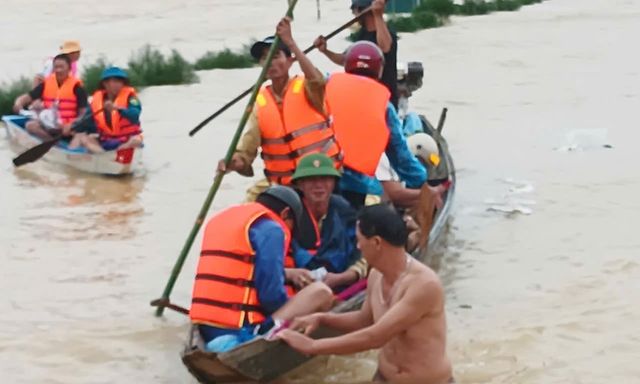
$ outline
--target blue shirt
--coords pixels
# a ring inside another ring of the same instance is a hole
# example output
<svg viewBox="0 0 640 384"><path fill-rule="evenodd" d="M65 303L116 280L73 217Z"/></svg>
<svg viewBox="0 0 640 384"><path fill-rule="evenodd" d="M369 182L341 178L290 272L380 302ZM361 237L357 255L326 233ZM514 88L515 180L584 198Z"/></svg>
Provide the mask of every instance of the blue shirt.
<svg viewBox="0 0 640 384"><path fill-rule="evenodd" d="M389 159L391 165L405 183L408 188L420 188L427 179L427 173L425 168L419 162L411 152L403 134L403 125L393 105L390 102L387 107L386 116L386 122L390 133L389 140L385 149L385 153ZM340 190L346 190L366 194L374 194L378 195L382 194L382 189L379 182L374 178L355 171L345 167L344 172L339 184Z"/></svg>
<svg viewBox="0 0 640 384"><path fill-rule="evenodd" d="M285 234L279 223L267 218L260 218L249 227L249 240L256 253L255 257L254 282L258 297L265 317L271 315L287 302L288 297L285 289L284 260ZM241 329L231 329L221 328L205 325L199 325L204 339L208 341L219 336L230 334L241 335L252 333L255 327L247 324Z"/></svg>

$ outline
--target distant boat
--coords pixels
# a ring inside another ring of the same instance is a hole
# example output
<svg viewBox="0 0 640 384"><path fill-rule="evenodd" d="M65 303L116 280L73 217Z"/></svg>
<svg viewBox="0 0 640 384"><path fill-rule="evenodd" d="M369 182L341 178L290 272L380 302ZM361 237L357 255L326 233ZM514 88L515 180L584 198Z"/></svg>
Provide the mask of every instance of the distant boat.
<svg viewBox="0 0 640 384"><path fill-rule="evenodd" d="M95 154L88 152L85 148L69 149L66 142L60 140L49 152L44 155L43 160L53 163L65 165L88 173L107 175L124 175L131 174L142 168L142 147L109 151ZM25 125L29 118L19 115L9 115L1 117L5 123L9 139L20 147L20 150L26 150L42 143L42 140L32 135L26 131Z"/></svg>

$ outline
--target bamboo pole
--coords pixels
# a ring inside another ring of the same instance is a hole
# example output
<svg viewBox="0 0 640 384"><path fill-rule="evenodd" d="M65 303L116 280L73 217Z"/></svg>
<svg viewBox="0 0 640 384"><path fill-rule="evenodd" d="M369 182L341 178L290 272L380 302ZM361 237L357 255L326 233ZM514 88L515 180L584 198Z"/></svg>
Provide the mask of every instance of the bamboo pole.
<svg viewBox="0 0 640 384"><path fill-rule="evenodd" d="M156 304L158 300L164 300L160 303L168 303L169 297L183 266L190 249L205 219L211 204L222 182L225 172L217 172L216 176L192 229L172 270L171 274L160 299L157 299L151 302ZM265 79L272 60L280 42L280 38L277 34L269 50L262 69L257 81L253 87L253 91L225 156L225 164L227 168L235 151L243 130L247 122L261 86ZM286 16L293 17L293 11L298 0L290 0ZM164 305L158 305L156 312L156 316L162 316L164 309Z"/></svg>

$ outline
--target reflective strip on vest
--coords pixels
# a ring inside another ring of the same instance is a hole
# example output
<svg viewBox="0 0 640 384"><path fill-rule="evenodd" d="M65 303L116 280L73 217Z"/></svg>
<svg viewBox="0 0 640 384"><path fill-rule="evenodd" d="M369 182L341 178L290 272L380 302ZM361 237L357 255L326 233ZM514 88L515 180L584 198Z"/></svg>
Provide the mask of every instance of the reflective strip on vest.
<svg viewBox="0 0 640 384"><path fill-rule="evenodd" d="M325 96L327 107L333 118L333 127L336 138L344 154L344 165L356 171L373 177L380 159L386 148L389 138L389 131L386 120L387 110L390 94L387 88L380 83L366 77L344 73L338 73L330 76L326 86Z"/></svg>
<svg viewBox="0 0 640 384"><path fill-rule="evenodd" d="M285 233L283 257L286 266L287 261L285 257L289 250L291 233L280 217L259 203L250 203L228 208L211 218L207 224L204 233L201 256L199 260L193 291L190 315L192 322L207 324L219 327L238 329L246 324L257 324L265 320L258 297L254 281L254 271L255 251L252 247L249 237L249 230L252 224L261 217L266 217L278 223ZM290 290L285 288L290 295Z"/></svg>
<svg viewBox="0 0 640 384"><path fill-rule="evenodd" d="M323 151L329 156L335 159L337 167L341 167L341 149L334 137L331 119L316 110L309 104L304 89L304 78L296 77L290 83L285 92L281 106L278 105L269 87L262 87L256 102L256 113L261 134L261 155L265 164L265 174L269 181L287 185L291 183L291 177L299 159L304 154Z"/></svg>
<svg viewBox="0 0 640 384"><path fill-rule="evenodd" d="M103 108L106 91L100 89L94 93L91 105L91 109L94 114L94 118L97 127L102 138L121 138L139 134L141 131L140 125L134 124L123 116L114 108L111 113L111 125L107 124L107 120L105 116L106 111L95 113ZM128 108L128 102L130 97L136 97L136 91L131 87L125 86L119 92L113 103L115 107L124 109Z"/></svg>

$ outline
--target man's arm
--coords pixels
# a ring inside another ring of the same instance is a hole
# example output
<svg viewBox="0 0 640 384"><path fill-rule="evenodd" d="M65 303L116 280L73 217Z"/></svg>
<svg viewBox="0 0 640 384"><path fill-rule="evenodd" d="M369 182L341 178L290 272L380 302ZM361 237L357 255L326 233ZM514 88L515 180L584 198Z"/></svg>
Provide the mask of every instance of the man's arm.
<svg viewBox="0 0 640 384"><path fill-rule="evenodd" d="M299 64L307 80L314 80L321 81L324 79L323 75L311 62L301 49L299 48L292 35L291 26L291 20L289 17L285 17L278 24L276 32L286 46L291 50Z"/></svg>
<svg viewBox="0 0 640 384"><path fill-rule="evenodd" d="M392 49L393 41L391 34L383 17L385 4L385 0L374 0L372 4L372 12L374 20L376 31L376 41L381 50L386 54Z"/></svg>
<svg viewBox="0 0 640 384"><path fill-rule="evenodd" d="M141 106L140 102L138 98L134 96L130 96L127 104L127 108L118 109L120 115L124 117L132 123L135 124L139 124L140 122L139 120L141 112Z"/></svg>
<svg viewBox="0 0 640 384"><path fill-rule="evenodd" d="M13 109L15 113L19 113L21 109L25 109L35 100L41 98L44 90L44 84L40 83L39 85L35 86L32 90L25 94L21 95L17 97L14 103Z"/></svg>
<svg viewBox="0 0 640 384"><path fill-rule="evenodd" d="M13 110L16 114L20 113L20 110L24 109L30 104L34 101L33 100L29 94L24 94L17 97L14 103Z"/></svg>
<svg viewBox="0 0 640 384"><path fill-rule="evenodd" d="M320 316L320 324L344 333L351 332L370 326L373 322L373 315L370 302L371 290L372 285L371 282L372 277L370 275L367 287L366 298L360 310L344 313L325 313Z"/></svg>
<svg viewBox="0 0 640 384"><path fill-rule="evenodd" d="M299 47L292 36L291 27L291 18L285 17L280 22L277 27L277 34L281 37L282 41L291 51L300 65L305 77L305 94L310 104L318 111L325 114L324 105L325 82L324 75L312 63L305 54Z"/></svg>
<svg viewBox="0 0 640 384"><path fill-rule="evenodd" d="M257 156L259 148L261 144L261 136L257 116L254 108L248 119L248 128L240 139L239 143L228 167L225 168L224 159L220 160L218 164L218 171L223 172L235 171L244 176L252 177L254 174L252 164Z"/></svg>
<svg viewBox="0 0 640 384"><path fill-rule="evenodd" d="M314 42L314 46L322 53L334 63L343 67L344 63L344 54L331 51L327 47L327 42L325 36L319 36Z"/></svg>
<svg viewBox="0 0 640 384"><path fill-rule="evenodd" d="M389 103L387 109L387 123L390 133L389 140L385 152L393 168L400 176L401 180L405 182L408 188L419 188L424 184L427 179L427 174L426 170L409 150L406 140L402 132L402 124L393 105Z"/></svg>
<svg viewBox="0 0 640 384"><path fill-rule="evenodd" d="M338 337L313 340L307 353L314 354L349 354L382 347L393 338L416 323L431 310L433 306L442 295L442 289L438 281L426 281L424 279L417 284L410 284L404 296L395 304L374 324L366 328Z"/></svg>
<svg viewBox="0 0 640 384"><path fill-rule="evenodd" d="M272 314L287 302L288 298L284 286L284 252L285 238L283 230L277 223L270 219L263 218L254 223L249 230L249 236L251 244L256 252L255 261L254 282L260 304L267 314Z"/></svg>
<svg viewBox="0 0 640 384"><path fill-rule="evenodd" d="M405 208L411 207L415 205L419 202L420 194L420 189L409 189L404 187L401 182L393 181L382 181L381 183L383 187L385 193L389 198L394 205Z"/></svg>

